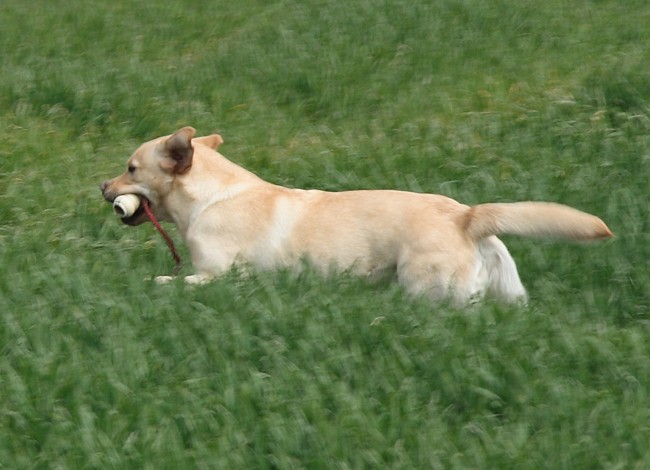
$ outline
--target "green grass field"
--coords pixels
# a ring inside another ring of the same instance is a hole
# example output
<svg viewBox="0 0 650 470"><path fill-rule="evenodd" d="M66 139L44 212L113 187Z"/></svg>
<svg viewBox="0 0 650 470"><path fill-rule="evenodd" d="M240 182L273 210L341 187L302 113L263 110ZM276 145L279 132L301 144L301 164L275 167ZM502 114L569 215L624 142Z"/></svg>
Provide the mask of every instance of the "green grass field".
<svg viewBox="0 0 650 470"><path fill-rule="evenodd" d="M90 1L3 0L0 11L0 468L289 469L425 468L650 469L650 4L639 0L593 0L529 2L458 0L261 1ZM123 227L99 195L98 183L123 171L127 157L142 142L185 125L224 136L223 154L270 181L288 186L326 189L391 188L444 194L466 202L545 200L565 203L602 216L618 237L604 243L588 245L506 238L531 298L529 308L503 307L489 302L463 311L407 297L395 284L373 285L346 275L323 279L312 273L273 272L244 277L234 272L204 287L160 286L142 280L147 276L170 273L173 263L165 242L150 225Z"/></svg>

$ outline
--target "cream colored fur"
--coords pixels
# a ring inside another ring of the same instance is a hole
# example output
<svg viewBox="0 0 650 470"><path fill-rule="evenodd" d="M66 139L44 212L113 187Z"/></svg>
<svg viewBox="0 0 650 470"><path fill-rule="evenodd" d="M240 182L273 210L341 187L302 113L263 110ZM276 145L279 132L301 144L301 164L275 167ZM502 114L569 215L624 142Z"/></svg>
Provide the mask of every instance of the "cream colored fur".
<svg viewBox="0 0 650 470"><path fill-rule="evenodd" d="M584 240L611 237L611 232L599 218L563 205L539 202L495 203L467 206L445 196L386 190L332 192L286 188L269 183L228 160L216 151L222 140L218 134L194 139L195 129L187 126L174 134L144 143L129 159L127 172L102 184L103 195L110 202L119 194L135 193L148 198L157 218L174 223L190 250L196 274L184 278L188 283L202 283L222 274L236 265L261 269L299 266L303 258L324 274L335 270L348 270L371 278L392 271L409 292L428 296L435 300L449 299L461 304L489 295L507 302L526 301L526 292L520 281L515 264L506 247L495 235L504 234ZM134 225L144 222L146 215L139 213L124 222ZM159 282L169 281L170 277L160 276Z"/></svg>

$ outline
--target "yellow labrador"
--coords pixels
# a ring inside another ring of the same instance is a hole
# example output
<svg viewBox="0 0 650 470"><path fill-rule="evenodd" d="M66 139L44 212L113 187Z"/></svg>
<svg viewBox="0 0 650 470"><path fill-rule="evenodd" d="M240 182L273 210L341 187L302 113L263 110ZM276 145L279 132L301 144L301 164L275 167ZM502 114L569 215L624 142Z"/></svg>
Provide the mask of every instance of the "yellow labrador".
<svg viewBox="0 0 650 470"><path fill-rule="evenodd" d="M120 194L134 193L146 198L157 218L174 223L189 248L196 274L184 278L189 283L203 283L237 265L263 269L298 266L304 258L323 274L334 268L372 277L392 271L410 293L429 295L433 300L448 299L461 304L487 295L508 302L526 301L526 293L511 255L496 234L511 234L536 237L558 237L573 240L609 238L612 234L602 219L563 205L543 202L491 203L468 206L444 196L387 190L367 190L336 192L284 188L267 182L222 156L217 149L223 141L219 135L194 138L195 128L185 127L173 134L144 143L130 158L125 173L100 185L105 199L111 203ZM124 220L129 225L137 225L147 220L143 210ZM163 282L171 278L162 276L156 279Z"/></svg>

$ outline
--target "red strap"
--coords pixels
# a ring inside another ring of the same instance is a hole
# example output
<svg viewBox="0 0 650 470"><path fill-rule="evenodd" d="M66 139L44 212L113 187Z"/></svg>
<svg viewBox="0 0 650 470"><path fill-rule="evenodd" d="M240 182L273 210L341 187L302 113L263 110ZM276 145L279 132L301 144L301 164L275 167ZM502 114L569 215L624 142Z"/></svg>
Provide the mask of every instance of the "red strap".
<svg viewBox="0 0 650 470"><path fill-rule="evenodd" d="M142 203L144 210L146 214L149 218L156 229L158 230L165 240L171 252L175 262L175 266L173 270L173 275L177 276L181 268L181 259L176 249L173 241L160 224L155 217L149 206L149 202L146 198L142 198Z"/></svg>

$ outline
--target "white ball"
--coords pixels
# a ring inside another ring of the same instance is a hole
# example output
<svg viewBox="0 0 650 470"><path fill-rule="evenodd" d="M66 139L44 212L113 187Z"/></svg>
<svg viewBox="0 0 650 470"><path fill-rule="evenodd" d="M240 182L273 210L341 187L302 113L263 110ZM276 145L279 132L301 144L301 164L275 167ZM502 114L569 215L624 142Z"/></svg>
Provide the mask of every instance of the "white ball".
<svg viewBox="0 0 650 470"><path fill-rule="evenodd" d="M141 201L139 196L134 194L124 194L116 197L113 203L114 210L119 217L124 218L129 217L134 214L140 205Z"/></svg>

